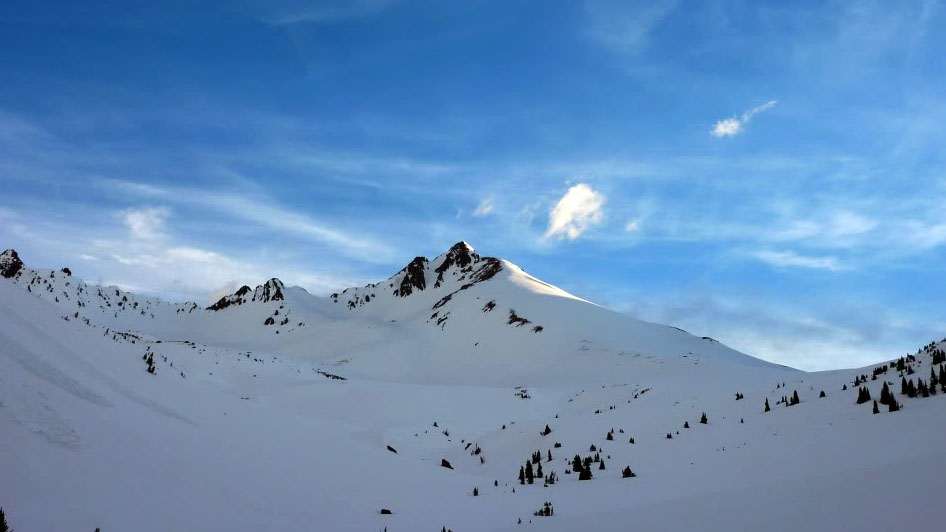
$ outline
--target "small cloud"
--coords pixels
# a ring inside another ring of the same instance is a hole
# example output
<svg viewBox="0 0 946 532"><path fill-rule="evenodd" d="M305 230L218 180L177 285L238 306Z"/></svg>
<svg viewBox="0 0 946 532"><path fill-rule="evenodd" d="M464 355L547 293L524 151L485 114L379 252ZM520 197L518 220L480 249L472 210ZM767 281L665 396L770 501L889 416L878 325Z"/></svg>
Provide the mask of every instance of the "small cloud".
<svg viewBox="0 0 946 532"><path fill-rule="evenodd" d="M217 289L210 292L208 296L208 301L215 302L226 296L232 294L239 288L239 284L235 281L228 281Z"/></svg>
<svg viewBox="0 0 946 532"><path fill-rule="evenodd" d="M602 208L606 198L586 184L581 183L571 187L557 203L550 213L548 228L543 238L566 238L573 241L592 226L600 223L603 214Z"/></svg>
<svg viewBox="0 0 946 532"><path fill-rule="evenodd" d="M631 219L633 220L629 220L625 226L625 232L636 232L640 230L640 220L636 219Z"/></svg>
<svg viewBox="0 0 946 532"><path fill-rule="evenodd" d="M144 240L153 240L162 236L164 227L164 223L169 214L169 210L165 207L147 207L149 208L130 209L123 212L123 220L126 226L130 231L133 237Z"/></svg>
<svg viewBox="0 0 946 532"><path fill-rule="evenodd" d="M754 257L762 261L778 267L796 267L814 269L820 269L832 271L839 271L844 269L839 263L837 258L831 256L817 257L800 255L792 251L762 250L754 253Z"/></svg>
<svg viewBox="0 0 946 532"><path fill-rule="evenodd" d="M739 116L735 116L717 121L710 133L713 136L719 138L728 137L732 137L742 132L746 125L752 120L755 115L772 108L777 104L777 101L773 100L746 111Z"/></svg>
<svg viewBox="0 0 946 532"><path fill-rule="evenodd" d="M479 217L488 216L494 212L494 203L492 198L483 198L477 206L473 213L474 216Z"/></svg>

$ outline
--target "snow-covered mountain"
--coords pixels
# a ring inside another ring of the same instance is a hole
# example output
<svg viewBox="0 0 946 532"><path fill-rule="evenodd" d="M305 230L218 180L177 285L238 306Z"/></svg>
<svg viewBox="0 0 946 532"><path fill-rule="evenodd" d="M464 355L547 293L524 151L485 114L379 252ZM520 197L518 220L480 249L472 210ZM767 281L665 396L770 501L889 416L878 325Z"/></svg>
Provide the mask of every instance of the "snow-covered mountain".
<svg viewBox="0 0 946 532"><path fill-rule="evenodd" d="M807 373L761 361L712 340L610 311L536 279L509 261L483 256L462 241L434 259L417 257L388 280L320 297L272 278L253 288L245 286L209 305L172 303L82 281L67 269L32 269L12 249L0 254L0 504L16 529L191 530L242 529L297 530L482 530L515 529L571 530L590 524L602 530L711 528L826 529L936 524L930 511L946 481L929 467L945 458L943 343L931 343L907 358L855 370ZM909 486L909 496L892 496L890 486ZM534 515L547 501L556 515ZM536 477L520 485L519 467Z"/></svg>

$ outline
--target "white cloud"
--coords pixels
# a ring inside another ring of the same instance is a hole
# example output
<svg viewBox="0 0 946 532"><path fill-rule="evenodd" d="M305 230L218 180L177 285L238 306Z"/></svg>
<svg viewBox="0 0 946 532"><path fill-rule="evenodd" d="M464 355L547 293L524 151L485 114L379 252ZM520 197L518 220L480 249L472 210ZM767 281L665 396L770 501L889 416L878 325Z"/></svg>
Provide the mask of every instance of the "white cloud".
<svg viewBox="0 0 946 532"><path fill-rule="evenodd" d="M640 230L640 221L637 219L629 220L625 226L625 232L636 232Z"/></svg>
<svg viewBox="0 0 946 532"><path fill-rule="evenodd" d="M800 255L792 251L761 250L753 254L754 257L762 261L778 267L796 267L814 269L822 269L832 271L839 271L844 269L840 264L836 258L831 256L819 257Z"/></svg>
<svg viewBox="0 0 946 532"><path fill-rule="evenodd" d="M164 223L169 214L169 210L165 207L147 207L149 208L130 209L123 212L123 221L130 231L133 237L145 240L153 240L162 236L164 227Z"/></svg>
<svg viewBox="0 0 946 532"><path fill-rule="evenodd" d="M543 238L566 238L573 241L592 226L600 223L603 215L602 208L605 202L605 197L586 184L581 183L571 187L550 212L549 225Z"/></svg>
<svg viewBox="0 0 946 532"><path fill-rule="evenodd" d="M717 121L710 133L713 136L718 138L734 136L742 132L745 127L753 118L757 114L772 108L777 104L777 101L773 100L748 110L739 115Z"/></svg>
<svg viewBox="0 0 946 532"><path fill-rule="evenodd" d="M477 206L473 213L474 216L481 217L489 215L494 212L494 203L492 198L483 198Z"/></svg>

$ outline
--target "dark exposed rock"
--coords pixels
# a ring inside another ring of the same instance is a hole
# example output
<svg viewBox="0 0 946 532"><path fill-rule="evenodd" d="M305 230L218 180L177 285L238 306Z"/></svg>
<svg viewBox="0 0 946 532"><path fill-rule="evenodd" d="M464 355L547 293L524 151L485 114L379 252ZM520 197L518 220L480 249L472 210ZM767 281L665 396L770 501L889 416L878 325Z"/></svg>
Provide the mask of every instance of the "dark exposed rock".
<svg viewBox="0 0 946 532"><path fill-rule="evenodd" d="M390 509L384 508L383 507L380 511L380 514L385 515L390 515L393 513Z"/></svg>
<svg viewBox="0 0 946 532"><path fill-rule="evenodd" d="M514 310L510 309L509 316L507 324L511 325L515 324L518 327L531 323L531 321L516 314Z"/></svg>
<svg viewBox="0 0 946 532"><path fill-rule="evenodd" d="M257 301L264 302L284 300L284 296L283 292L284 286L280 279L272 278L262 285L256 288L254 292L253 301Z"/></svg>
<svg viewBox="0 0 946 532"><path fill-rule="evenodd" d="M16 251L12 249L7 249L0 256L0 275L6 278L11 278L19 272L23 268L24 264L20 259Z"/></svg>
<svg viewBox="0 0 946 532"><path fill-rule="evenodd" d="M229 296L224 296L215 303L207 308L207 310L218 311L233 305L240 305L245 301L244 296L250 292L251 288L248 286L244 285L233 294Z"/></svg>
<svg viewBox="0 0 946 532"><path fill-rule="evenodd" d="M73 275L72 274L71 270L67 267L65 267L60 270L60 271L66 275L69 276Z"/></svg>
<svg viewBox="0 0 946 532"><path fill-rule="evenodd" d="M488 280L495 276L498 272L502 270L502 264L500 260L492 257L485 257L483 260L483 265L481 266L471 274L469 278L472 283L476 283Z"/></svg>
<svg viewBox="0 0 946 532"><path fill-rule="evenodd" d="M389 445L387 445L387 450L393 453L397 454L397 450L393 447Z"/></svg>
<svg viewBox="0 0 946 532"><path fill-rule="evenodd" d="M441 462L441 466L445 468L452 469L454 469L453 468L449 461L445 459L442 459Z"/></svg>
<svg viewBox="0 0 946 532"><path fill-rule="evenodd" d="M442 263L435 270L438 275L435 286L439 286L443 279L443 275L450 267L455 266L459 269L465 268L471 264L480 260L480 256L465 242L461 241L453 245L447 252Z"/></svg>
<svg viewBox="0 0 946 532"><path fill-rule="evenodd" d="M212 305L206 310L217 311L236 305L241 305L250 301L258 302L281 301L285 299L284 294L284 285L279 279L273 278L262 285L257 286L255 290L245 285L229 296L224 296Z"/></svg>
<svg viewBox="0 0 946 532"><path fill-rule="evenodd" d="M403 270L405 274L401 281L399 288L395 291L395 295L401 297L405 297L413 293L414 289L421 291L426 288L426 281L424 271L428 260L424 257L415 257Z"/></svg>

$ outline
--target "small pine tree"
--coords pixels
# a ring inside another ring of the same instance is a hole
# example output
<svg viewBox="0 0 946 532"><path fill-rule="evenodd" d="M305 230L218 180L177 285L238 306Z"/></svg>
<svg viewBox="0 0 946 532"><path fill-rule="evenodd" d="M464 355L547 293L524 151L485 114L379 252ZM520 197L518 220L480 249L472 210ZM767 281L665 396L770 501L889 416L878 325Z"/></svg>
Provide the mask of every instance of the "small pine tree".
<svg viewBox="0 0 946 532"><path fill-rule="evenodd" d="M819 398L825 398L826 396L826 394L824 390L821 390L819 396Z"/></svg>
<svg viewBox="0 0 946 532"><path fill-rule="evenodd" d="M622 470L622 478L631 478L636 476L630 468L631 467L627 466Z"/></svg>
<svg viewBox="0 0 946 532"><path fill-rule="evenodd" d="M605 470L605 461L602 459L600 462L599 466L599 470Z"/></svg>
<svg viewBox="0 0 946 532"><path fill-rule="evenodd" d="M879 409L877 400L874 400L873 403L873 414L877 414L879 413Z"/></svg>
<svg viewBox="0 0 946 532"><path fill-rule="evenodd" d="M690 428L687 420L686 422L685 420L684 424L684 428Z"/></svg>
<svg viewBox="0 0 946 532"><path fill-rule="evenodd" d="M579 480L591 480L592 478L592 473L590 468L584 468L580 471L579 476Z"/></svg>
<svg viewBox="0 0 946 532"><path fill-rule="evenodd" d="M879 403L885 405L889 404L891 396L888 385L885 381L880 394Z"/></svg>
<svg viewBox="0 0 946 532"><path fill-rule="evenodd" d="M2 508L0 508L0 532L9 532L9 526L6 520L5 515L5 514Z"/></svg>
<svg viewBox="0 0 946 532"><path fill-rule="evenodd" d="M793 405L796 405L800 403L800 400L796 389L793 393L792 402Z"/></svg>
<svg viewBox="0 0 946 532"><path fill-rule="evenodd" d="M539 478L543 478L543 472L541 462L539 462L537 466L536 473L535 477Z"/></svg>
<svg viewBox="0 0 946 532"><path fill-rule="evenodd" d="M767 397L765 400L764 412L768 412L770 411L770 407Z"/></svg>
<svg viewBox="0 0 946 532"><path fill-rule="evenodd" d="M520 467L519 476L518 475L519 483L521 484L525 484L525 476L524 469L521 465Z"/></svg>
<svg viewBox="0 0 946 532"><path fill-rule="evenodd" d="M858 405L871 400L871 396L870 395L869 390L866 386L862 386L864 387L859 388L857 401L856 402Z"/></svg>
<svg viewBox="0 0 946 532"><path fill-rule="evenodd" d="M889 413L890 412L895 412L899 410L899 405L896 400L896 399L892 398L888 408Z"/></svg>
<svg viewBox="0 0 946 532"><path fill-rule="evenodd" d="M474 497L478 496L479 492L477 487L474 487L473 490L473 495Z"/></svg>
<svg viewBox="0 0 946 532"><path fill-rule="evenodd" d="M700 422L702 424L707 424L708 422L707 417L705 412L703 412L701 417Z"/></svg>
<svg viewBox="0 0 946 532"><path fill-rule="evenodd" d="M527 461L525 468L525 476L527 484L534 484L534 474L531 461Z"/></svg>

